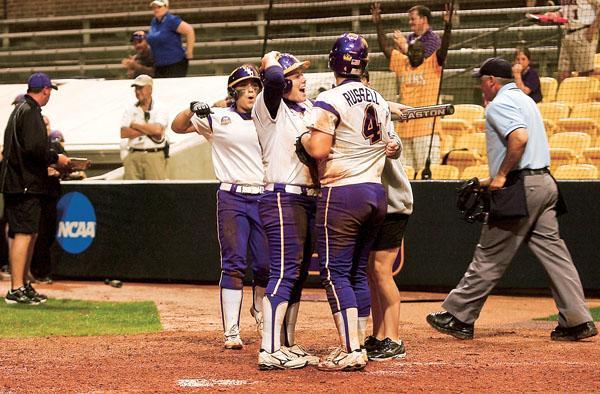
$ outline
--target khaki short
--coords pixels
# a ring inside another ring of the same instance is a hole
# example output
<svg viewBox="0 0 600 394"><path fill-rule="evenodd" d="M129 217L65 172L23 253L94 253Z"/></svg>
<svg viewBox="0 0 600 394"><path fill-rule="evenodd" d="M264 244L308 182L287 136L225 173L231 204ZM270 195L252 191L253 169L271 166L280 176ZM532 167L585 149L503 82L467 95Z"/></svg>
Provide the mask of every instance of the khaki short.
<svg viewBox="0 0 600 394"><path fill-rule="evenodd" d="M591 43L584 37L586 29L582 29L569 34L566 31L561 43L561 47L558 64L558 71L569 71L586 72L594 70L594 57L598 43L598 33L596 33Z"/></svg>
<svg viewBox="0 0 600 394"><path fill-rule="evenodd" d="M126 180L159 180L166 179L167 175L167 161L162 151L156 152L149 152L131 151L124 160L124 167L125 171L123 179Z"/></svg>

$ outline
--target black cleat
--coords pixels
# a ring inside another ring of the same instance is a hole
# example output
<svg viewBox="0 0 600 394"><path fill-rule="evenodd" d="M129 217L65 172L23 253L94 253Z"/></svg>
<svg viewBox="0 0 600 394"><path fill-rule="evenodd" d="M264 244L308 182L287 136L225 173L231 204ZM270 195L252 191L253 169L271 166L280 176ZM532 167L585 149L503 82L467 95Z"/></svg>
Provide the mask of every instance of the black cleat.
<svg viewBox="0 0 600 394"><path fill-rule="evenodd" d="M37 300L40 303L44 303L47 301L48 297L45 295L38 293L33 287L29 281L24 287L25 288L25 292L29 298Z"/></svg>
<svg viewBox="0 0 600 394"><path fill-rule="evenodd" d="M428 314L426 320L432 327L441 332L455 337L459 339L473 339L474 328L474 324L467 324L460 321L448 312L444 311Z"/></svg>
<svg viewBox="0 0 600 394"><path fill-rule="evenodd" d="M551 333L551 339L557 341L575 341L595 336L599 333L598 332L593 321L590 321L573 327L561 327L559 324Z"/></svg>
<svg viewBox="0 0 600 394"><path fill-rule="evenodd" d="M15 290L11 290L7 292L5 299L5 303L10 304L38 305L40 302L39 300L29 297L24 286L23 286Z"/></svg>
<svg viewBox="0 0 600 394"><path fill-rule="evenodd" d="M371 352L377 349L381 345L382 341L382 340L377 339L374 335L370 335L365 338L364 344L364 348L365 348L367 352Z"/></svg>
<svg viewBox="0 0 600 394"><path fill-rule="evenodd" d="M368 352L368 356L369 360L374 361L386 361L394 359L404 358L406 356L406 352L405 347L402 341L396 342L388 338L386 338L381 342L379 347L371 352Z"/></svg>

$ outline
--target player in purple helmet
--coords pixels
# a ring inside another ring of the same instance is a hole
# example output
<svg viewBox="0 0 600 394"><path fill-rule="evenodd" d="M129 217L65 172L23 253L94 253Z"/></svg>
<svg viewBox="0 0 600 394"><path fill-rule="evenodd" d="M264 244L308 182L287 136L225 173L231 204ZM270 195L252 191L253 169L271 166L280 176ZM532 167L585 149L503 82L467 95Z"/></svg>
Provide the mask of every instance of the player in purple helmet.
<svg viewBox="0 0 600 394"><path fill-rule="evenodd" d="M262 164L261 150L251 116L251 110L262 87L262 83L257 69L251 65L241 65L229 75L227 87L228 95L233 104L227 108L211 108L202 102L192 102L188 108L178 114L172 123L172 129L179 133L197 132L206 138L212 145L212 159L216 176L221 183L217 192L217 218L221 260L220 296L224 335L224 348L229 349L242 349L243 343L240 334L239 321L243 292L243 281L248 263L246 259L248 248L253 258L253 305L250 311L256 320L260 333L262 329L262 300L268 277L268 243L258 214L258 199L264 191L264 170Z"/></svg>
<svg viewBox="0 0 600 394"><path fill-rule="evenodd" d="M386 156L399 156L400 143L392 125L389 105L380 93L364 85L360 79L368 63L368 44L364 38L354 33L345 33L337 39L329 55L329 67L334 73L337 85L332 89L321 93L316 99L310 131L301 136L301 142L309 154L321 162L319 166L322 194L318 200L316 224L321 277L339 334L340 346L318 364L319 369L330 371L350 371L363 369L367 364L366 352L362 351L359 335L359 325L365 326L370 312L370 298L367 275L368 253L386 213L386 193L380 181Z"/></svg>
<svg viewBox="0 0 600 394"><path fill-rule="evenodd" d="M315 172L311 175L311 170L299 160L295 153L295 140L306 131L313 104L306 97L306 80L302 72L311 64L306 61L301 61L292 55L270 52L263 57L262 62L264 90L258 96L252 113L261 147L266 175L266 191L259 201L261 218L269 240L271 260L269 280L263 302L264 320L263 336L257 364L261 370L302 368L308 364L318 364L319 358L309 354L295 342L295 327L303 283L305 279L312 252L312 235L316 205L316 197L319 191Z"/></svg>

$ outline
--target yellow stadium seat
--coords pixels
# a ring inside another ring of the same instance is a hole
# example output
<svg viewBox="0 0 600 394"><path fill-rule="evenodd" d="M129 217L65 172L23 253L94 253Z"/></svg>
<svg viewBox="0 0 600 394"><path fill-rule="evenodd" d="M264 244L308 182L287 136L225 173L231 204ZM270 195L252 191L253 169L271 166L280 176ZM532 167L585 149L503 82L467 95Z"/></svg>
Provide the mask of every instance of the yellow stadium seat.
<svg viewBox="0 0 600 394"><path fill-rule="evenodd" d="M583 151L591 146L592 137L589 134L580 132L567 132L563 133L557 133L551 136L549 140L549 144L550 148L566 148L572 150L574 154L578 157L582 155Z"/></svg>
<svg viewBox="0 0 600 394"><path fill-rule="evenodd" d="M443 132L440 136L440 150L441 156L445 155L448 152L453 149L454 143L454 137L451 135L443 134Z"/></svg>
<svg viewBox="0 0 600 394"><path fill-rule="evenodd" d="M563 118L567 118L569 115L569 106L563 103L549 103L543 102L537 104L544 122L545 127L548 135L549 136L556 132L558 127L557 125L559 120Z"/></svg>
<svg viewBox="0 0 600 394"><path fill-rule="evenodd" d="M475 119L472 124L473 126L473 131L477 133L485 133L486 130L485 125L485 119Z"/></svg>
<svg viewBox="0 0 600 394"><path fill-rule="evenodd" d="M483 159L477 152L468 150L456 150L449 152L446 160L446 164L457 167L461 173L466 167L471 166L479 165L483 163Z"/></svg>
<svg viewBox="0 0 600 394"><path fill-rule="evenodd" d="M431 164L430 168L432 175L431 179L438 180L454 180L459 179L459 170L457 167L450 165ZM422 179L422 170L420 170L417 175L418 180Z"/></svg>
<svg viewBox="0 0 600 394"><path fill-rule="evenodd" d="M474 177L476 177L479 179L483 179L489 177L489 169L488 165L477 165L473 166L470 166L465 168L462 173L461 176L462 179L470 179Z"/></svg>
<svg viewBox="0 0 600 394"><path fill-rule="evenodd" d="M540 82L542 94L542 102L547 103L555 101L558 87L558 83L555 78L547 77L540 77Z"/></svg>
<svg viewBox="0 0 600 394"><path fill-rule="evenodd" d="M470 151L476 152L483 158L487 156L486 145L486 137L485 133L478 132L480 133L472 133L461 136L457 139L453 147L457 149L466 148Z"/></svg>
<svg viewBox="0 0 600 394"><path fill-rule="evenodd" d="M598 170L596 166L589 164L577 164L575 165L564 165L560 166L553 172L553 176L557 179L598 179Z"/></svg>
<svg viewBox="0 0 600 394"><path fill-rule="evenodd" d="M477 119L482 119L484 116L484 110L482 106L471 104L458 104L454 106L455 111L454 114L446 116L441 119L442 133L454 136L458 136L469 133L473 131L473 122Z"/></svg>
<svg viewBox="0 0 600 394"><path fill-rule="evenodd" d="M600 102L593 102L591 103L583 103L575 105L569 118L560 119L557 124L559 132L584 132L596 137L599 133L600 127Z"/></svg>
<svg viewBox="0 0 600 394"><path fill-rule="evenodd" d="M563 80L559 87L557 94L556 101L565 103L571 107L577 104L591 101L594 93L599 90L600 83L597 79L589 77L571 77Z"/></svg>
<svg viewBox="0 0 600 394"><path fill-rule="evenodd" d="M557 168L562 165L568 165L577 163L577 155L571 149L565 148L551 148L549 149L550 153L550 162L551 170L555 170Z"/></svg>
<svg viewBox="0 0 600 394"><path fill-rule="evenodd" d="M413 167L412 166L404 165L403 166L403 167L407 175L408 179L410 179L410 180L414 179L415 173L415 171Z"/></svg>
<svg viewBox="0 0 600 394"><path fill-rule="evenodd" d="M582 152L583 157L582 161L587 164L592 164L598 167L600 167L600 148L598 147L591 147L593 148L588 148L583 150L583 154Z"/></svg>
<svg viewBox="0 0 600 394"><path fill-rule="evenodd" d="M600 53L596 53L594 57L594 73L600 73Z"/></svg>

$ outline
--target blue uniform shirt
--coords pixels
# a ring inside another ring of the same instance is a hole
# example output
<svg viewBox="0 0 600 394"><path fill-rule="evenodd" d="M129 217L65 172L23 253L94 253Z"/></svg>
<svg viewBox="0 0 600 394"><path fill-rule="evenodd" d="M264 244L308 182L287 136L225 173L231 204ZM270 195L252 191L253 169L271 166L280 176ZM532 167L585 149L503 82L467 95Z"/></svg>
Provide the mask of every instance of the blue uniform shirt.
<svg viewBox="0 0 600 394"><path fill-rule="evenodd" d="M176 31L182 21L180 17L167 12L159 22L155 17L152 19L150 29L146 37L154 56L155 66L165 66L177 63L181 61L185 58L185 52L182 47L181 35Z"/></svg>
<svg viewBox="0 0 600 394"><path fill-rule="evenodd" d="M494 99L486 108L486 142L490 175L495 177L506 155L508 134L519 128L526 128L528 135L528 140L524 152L518 165L517 169L538 169L550 166L550 159L548 143L544 126L540 113L534 101L517 87L515 83L509 83L501 88Z"/></svg>

